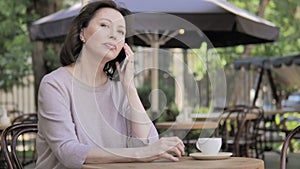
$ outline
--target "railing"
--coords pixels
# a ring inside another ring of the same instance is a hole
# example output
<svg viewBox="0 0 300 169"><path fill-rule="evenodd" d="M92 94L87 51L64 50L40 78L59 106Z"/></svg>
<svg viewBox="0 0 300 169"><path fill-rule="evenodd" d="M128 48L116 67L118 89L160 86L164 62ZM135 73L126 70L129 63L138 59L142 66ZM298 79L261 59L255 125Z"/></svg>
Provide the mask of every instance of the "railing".
<svg viewBox="0 0 300 169"><path fill-rule="evenodd" d="M36 111L34 100L34 78L32 74L27 77L23 79L24 84L27 84L24 86L16 86L18 85L13 86L12 90L8 92L6 92L2 90L0 90L0 107L2 107L9 111L10 110L16 110L21 111L24 113L32 113Z"/></svg>

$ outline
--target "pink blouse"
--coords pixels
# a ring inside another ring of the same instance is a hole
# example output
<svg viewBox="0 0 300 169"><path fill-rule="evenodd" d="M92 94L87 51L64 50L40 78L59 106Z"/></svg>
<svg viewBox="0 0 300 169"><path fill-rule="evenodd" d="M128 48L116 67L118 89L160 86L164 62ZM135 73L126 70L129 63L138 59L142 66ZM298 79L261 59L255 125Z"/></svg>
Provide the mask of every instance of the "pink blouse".
<svg viewBox="0 0 300 169"><path fill-rule="evenodd" d="M157 131L153 124L148 137L148 143L139 140L131 129L130 116L130 111L127 97L120 82L113 81L109 81L103 85L98 87L91 87L84 84L75 79L63 66L44 77L40 85L38 97L38 122L37 151L38 156L36 168L46 169L47 168L56 169L73 168L81 168L90 149L94 147L115 148L127 148L147 145L157 141L159 137Z"/></svg>

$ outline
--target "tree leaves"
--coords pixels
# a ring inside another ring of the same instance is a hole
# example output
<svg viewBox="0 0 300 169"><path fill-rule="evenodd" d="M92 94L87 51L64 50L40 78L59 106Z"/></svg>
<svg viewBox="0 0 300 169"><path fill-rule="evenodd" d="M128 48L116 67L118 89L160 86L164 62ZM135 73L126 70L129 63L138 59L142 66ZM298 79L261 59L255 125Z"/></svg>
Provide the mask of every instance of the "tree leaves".
<svg viewBox="0 0 300 169"><path fill-rule="evenodd" d="M251 56L260 57L286 56L300 53L300 32L298 31L300 26L300 13L299 15L300 7L300 0L270 0L265 9L263 18L272 22L276 24L280 29L280 33L278 41L271 43L260 44L254 45L250 53L247 57L253 57ZM222 59L225 59L227 63L232 63L232 60L236 58L240 58L245 50L245 46L236 46L238 47L219 48L217 50L222 57ZM237 6L238 6L255 14L259 11L259 1L253 1L231 0L227 0Z"/></svg>
<svg viewBox="0 0 300 169"><path fill-rule="evenodd" d="M0 6L3 8L0 12L0 20L1 18L0 27L1 38L0 45L0 88L7 91L11 90L14 85L24 85L22 81L23 77L28 75L31 70L31 57L32 45L29 38L27 29L28 17L26 11L26 6L27 1L22 1L13 0L9 1L1 1Z"/></svg>

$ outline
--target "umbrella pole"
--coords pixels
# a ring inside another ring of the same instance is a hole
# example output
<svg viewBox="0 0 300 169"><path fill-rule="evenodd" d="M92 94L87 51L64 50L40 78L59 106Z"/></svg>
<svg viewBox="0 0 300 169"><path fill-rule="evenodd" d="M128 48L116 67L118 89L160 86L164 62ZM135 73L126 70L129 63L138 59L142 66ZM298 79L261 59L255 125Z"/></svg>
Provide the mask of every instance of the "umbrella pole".
<svg viewBox="0 0 300 169"><path fill-rule="evenodd" d="M158 62L158 56L159 50L158 52L159 46L160 48L159 42L154 40L155 41L151 42L151 47L152 47L154 51L153 55L152 64L153 68L151 72L151 82L152 88L151 105L152 119L153 119L155 123L157 119L156 119L159 107L158 109L158 106L159 101L158 88L158 79L159 81L158 72L158 67L159 69ZM157 37L158 39L158 34Z"/></svg>
<svg viewBox="0 0 300 169"><path fill-rule="evenodd" d="M158 30L155 31L153 31L153 35L151 37L150 35L144 36L137 34L138 37L143 40L146 44L150 44L150 45L154 52L153 53L152 65L151 76L151 85L152 89L151 96L151 118L154 123L157 121L159 110L159 93L158 89L159 85L159 67L158 58L160 45L164 44L172 38L178 35L179 31L169 32L170 31L165 31L160 38Z"/></svg>

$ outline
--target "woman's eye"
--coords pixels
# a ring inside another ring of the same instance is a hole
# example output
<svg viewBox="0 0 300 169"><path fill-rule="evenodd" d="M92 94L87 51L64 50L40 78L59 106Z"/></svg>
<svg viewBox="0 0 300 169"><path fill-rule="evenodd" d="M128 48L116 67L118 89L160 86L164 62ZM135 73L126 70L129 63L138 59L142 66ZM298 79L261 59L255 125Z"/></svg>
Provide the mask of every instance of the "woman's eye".
<svg viewBox="0 0 300 169"><path fill-rule="evenodd" d="M125 33L123 30L119 30L118 33L120 33L122 35L126 34Z"/></svg>
<svg viewBox="0 0 300 169"><path fill-rule="evenodd" d="M105 24L100 24L101 27L104 27L109 28L109 25Z"/></svg>

